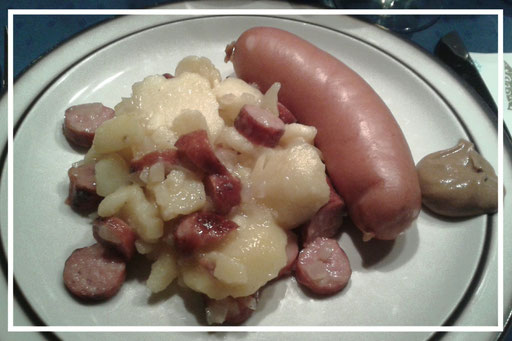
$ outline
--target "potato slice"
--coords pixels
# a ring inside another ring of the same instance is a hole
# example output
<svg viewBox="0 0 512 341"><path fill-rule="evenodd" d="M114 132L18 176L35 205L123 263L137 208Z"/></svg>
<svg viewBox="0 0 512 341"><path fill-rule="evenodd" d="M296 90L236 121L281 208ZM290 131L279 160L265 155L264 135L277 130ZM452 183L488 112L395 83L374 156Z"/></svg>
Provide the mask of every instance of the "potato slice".
<svg viewBox="0 0 512 341"><path fill-rule="evenodd" d="M162 291L168 287L178 276L179 272L175 257L173 253L167 250L161 252L156 261L152 265L150 274L148 279L146 285L153 293L157 293Z"/></svg>
<svg viewBox="0 0 512 341"><path fill-rule="evenodd" d="M228 147L238 152L248 154L252 154L258 147L251 143L248 139L243 136L233 127L225 127L221 132L219 136L216 141L216 144L220 144L226 147Z"/></svg>
<svg viewBox="0 0 512 341"><path fill-rule="evenodd" d="M244 209L242 213L238 214L231 219L240 226L237 230L232 231L215 249L203 255L208 265L213 260L214 269L212 274L210 269L198 260L182 259L183 266L181 272L184 283L193 290L204 293L213 299L221 299L228 296L239 297L251 295L266 283L276 277L281 269L285 266L287 259L285 249L287 238L285 231L276 225L269 210L259 206L253 209Z"/></svg>
<svg viewBox="0 0 512 341"><path fill-rule="evenodd" d="M104 197L114 192L119 188L130 184L129 171L129 167L124 159L119 155L114 153L106 156L97 161L95 165L96 190L97 194Z"/></svg>
<svg viewBox="0 0 512 341"><path fill-rule="evenodd" d="M139 144L143 141L144 135L144 129L140 124L137 118L133 115L124 115L120 116L117 116L110 120L104 122L96 131L93 143L93 147L96 153L104 154L116 152L134 145Z"/></svg>
<svg viewBox="0 0 512 341"><path fill-rule="evenodd" d="M163 235L163 222L158 213L158 209L155 205L148 201L140 187L136 185L131 185L122 187L105 197L100 204L98 208L98 214L103 217L118 215L134 228L140 238L148 242L153 242Z"/></svg>
<svg viewBox="0 0 512 341"><path fill-rule="evenodd" d="M180 215L188 214L196 211L202 208L206 202L206 196L203 184L199 178L189 171L176 169L171 171L163 182L149 187L155 198L159 208L162 217L164 221L168 221Z"/></svg>
<svg viewBox="0 0 512 341"><path fill-rule="evenodd" d="M238 115L241 108L246 104L259 105L263 96L263 94L256 88L237 78L227 78L214 89L214 93L219 103L219 114L228 125L232 125Z"/></svg>
<svg viewBox="0 0 512 341"><path fill-rule="evenodd" d="M202 76L208 80L212 88L218 85L221 81L221 76L219 71L208 58L204 57L192 56L188 56L181 60L178 64L175 71L175 76L178 76L184 73L189 72L198 74Z"/></svg>
<svg viewBox="0 0 512 341"><path fill-rule="evenodd" d="M288 147L294 144L298 144L307 143L313 145L317 132L316 128L312 126L308 126L297 123L290 124L285 124L285 131L278 144L285 147Z"/></svg>
<svg viewBox="0 0 512 341"><path fill-rule="evenodd" d="M205 118L202 113L196 110L185 110L174 119L172 128L175 133L179 136L198 130L206 130L208 133L208 126Z"/></svg>
<svg viewBox="0 0 512 341"><path fill-rule="evenodd" d="M215 278L224 283L233 285L242 285L247 284L248 276L246 266L236 259L237 258L230 257L222 253L216 252L211 252L208 256L208 260L216 264L213 274Z"/></svg>
<svg viewBox="0 0 512 341"><path fill-rule="evenodd" d="M326 181L325 166L320 159L319 154L315 148L309 144L303 143L285 149L277 150L269 149L259 157L251 175L253 193L255 197L270 208L274 209L276 219L279 225L286 229L294 228L310 219L315 212L329 200L329 187Z"/></svg>

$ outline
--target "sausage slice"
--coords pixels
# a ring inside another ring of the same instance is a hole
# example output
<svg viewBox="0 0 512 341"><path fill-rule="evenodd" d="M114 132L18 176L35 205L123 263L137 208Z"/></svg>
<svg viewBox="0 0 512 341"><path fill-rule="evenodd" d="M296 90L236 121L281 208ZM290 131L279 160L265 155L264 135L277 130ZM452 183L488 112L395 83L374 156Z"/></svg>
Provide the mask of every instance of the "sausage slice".
<svg viewBox="0 0 512 341"><path fill-rule="evenodd" d="M63 129L65 136L70 143L77 147L90 148L92 145L96 129L104 122L114 117L115 113L113 109L107 107L100 103L91 103L87 104L83 104L70 107L65 112L65 117Z"/></svg>
<svg viewBox="0 0 512 341"><path fill-rule="evenodd" d="M130 171L133 172L141 171L145 168L148 168L157 163L161 162L164 166L166 176L172 170L173 166L177 165L179 161L178 158L178 153L176 149L167 149L162 151L156 151L148 153L137 159L133 159L130 163Z"/></svg>
<svg viewBox="0 0 512 341"><path fill-rule="evenodd" d="M261 145L272 148L276 146L284 133L284 123L279 118L274 116L271 112L266 109L253 105L244 105L241 109L234 123L234 126L238 132L254 144Z"/></svg>
<svg viewBox="0 0 512 341"><path fill-rule="evenodd" d="M330 188L330 193L329 202L320 208L306 225L304 225L302 235L304 244L307 244L319 237L332 238L340 230L343 220L343 216L345 212L345 205L343 200L333 188L329 178L326 178Z"/></svg>
<svg viewBox="0 0 512 341"><path fill-rule="evenodd" d="M280 102L278 102L277 105L278 110L279 114L279 119L285 123L286 124L296 123L297 121L296 117L293 114L289 109Z"/></svg>
<svg viewBox="0 0 512 341"><path fill-rule="evenodd" d="M228 171L215 154L208 138L207 132L204 130L197 130L183 135L176 141L175 146L178 150L179 156L188 159L196 167L208 174L228 174Z"/></svg>
<svg viewBox="0 0 512 341"><path fill-rule="evenodd" d="M96 193L95 168L95 163L87 163L75 167L71 167L68 171L68 176L70 181L68 197L65 202L72 207L77 212L86 214L95 211L103 198Z"/></svg>
<svg viewBox="0 0 512 341"><path fill-rule="evenodd" d="M322 295L327 295L334 294L342 290L348 282L352 273L348 258L345 253L340 247L336 240L327 238L317 238L300 251L296 267L296 271L295 275L298 282L310 289L314 293Z"/></svg>
<svg viewBox="0 0 512 341"><path fill-rule="evenodd" d="M107 247L117 250L126 260L130 260L134 254L136 234L132 228L124 221L117 217L111 217L103 218L99 217L93 223L93 235L96 240Z"/></svg>
<svg viewBox="0 0 512 341"><path fill-rule="evenodd" d="M66 261L63 273L63 278L66 288L76 297L87 300L104 300L110 298L116 294L124 282L126 273L126 265L123 259L114 252L100 244L96 243L88 247L76 249Z"/></svg>
<svg viewBox="0 0 512 341"><path fill-rule="evenodd" d="M223 215L228 214L233 207L239 205L241 201L241 185L240 181L237 177L230 175L211 174L205 180L205 188L206 192L211 198L216 212Z"/></svg>
<svg viewBox="0 0 512 341"><path fill-rule="evenodd" d="M228 233L238 228L238 225L234 222L214 213L206 212L196 212L185 217L179 224L173 232L175 242L178 248L183 252L192 252L196 250L218 242L227 236Z"/></svg>

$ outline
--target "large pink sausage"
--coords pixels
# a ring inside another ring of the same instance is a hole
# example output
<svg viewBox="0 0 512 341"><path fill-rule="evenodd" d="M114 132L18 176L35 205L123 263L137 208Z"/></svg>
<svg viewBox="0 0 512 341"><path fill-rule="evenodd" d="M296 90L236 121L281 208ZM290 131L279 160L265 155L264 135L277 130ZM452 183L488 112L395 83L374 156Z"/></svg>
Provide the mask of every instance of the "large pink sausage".
<svg viewBox="0 0 512 341"><path fill-rule="evenodd" d="M322 152L328 173L336 189L346 202L349 215L354 223L364 232L364 238L393 239L410 225L419 213L421 206L421 197L418 179L411 153L401 129L384 103L371 87L356 73L337 59L306 41L288 32L268 27L257 27L248 30L226 49L227 56L233 63L237 76L249 83L256 83L264 93L274 82L280 82L282 86L279 95L279 101L292 111L300 123L317 127L318 132L315 143Z"/></svg>

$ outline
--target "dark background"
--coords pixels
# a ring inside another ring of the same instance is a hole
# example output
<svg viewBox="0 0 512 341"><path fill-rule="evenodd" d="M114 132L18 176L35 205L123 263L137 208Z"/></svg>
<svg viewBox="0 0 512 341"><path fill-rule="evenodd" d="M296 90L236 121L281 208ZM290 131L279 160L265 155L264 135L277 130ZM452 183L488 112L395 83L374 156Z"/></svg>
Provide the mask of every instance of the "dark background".
<svg viewBox="0 0 512 341"><path fill-rule="evenodd" d="M14 75L15 79L35 61L62 43L85 29L114 18L116 16L89 15L65 16L43 15L34 15L28 16L16 15L14 22ZM468 50L472 52L497 52L497 17L493 15L477 15L475 16L440 16L438 20L428 28L418 32L408 33L398 33L403 37L417 44L432 53L439 39L450 31L456 30L462 38ZM7 9L138 9L148 8L177 1L147 0L80 0L76 1L54 0L41 1L27 0L6 0L0 4L1 13L0 26L7 27ZM512 52L512 2L508 0L449 0L442 1L444 9L504 9L504 52ZM5 58L1 58L6 55L6 35L4 34L0 45L0 66L5 74ZM319 1L297 1L303 4L307 3L324 8L334 7L334 1L330 0ZM336 0L351 8L365 8L365 0L351 1Z"/></svg>

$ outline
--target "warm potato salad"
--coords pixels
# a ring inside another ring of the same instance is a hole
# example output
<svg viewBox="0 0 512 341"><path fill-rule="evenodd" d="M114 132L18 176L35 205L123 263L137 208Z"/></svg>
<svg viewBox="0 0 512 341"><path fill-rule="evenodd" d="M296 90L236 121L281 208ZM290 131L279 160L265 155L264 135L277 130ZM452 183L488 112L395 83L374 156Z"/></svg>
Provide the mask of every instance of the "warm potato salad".
<svg viewBox="0 0 512 341"><path fill-rule="evenodd" d="M258 142L261 137L255 133L257 126L253 126L254 113L262 109L272 117L263 120L263 134L268 133L265 124L279 115L277 96L280 86L277 82L265 93L239 79L233 78L222 79L220 73L208 59L190 56L179 63L173 76L154 75L132 85L132 96L123 99L114 107L115 117L105 120L96 130L94 139L83 160L73 167L89 166L94 177L96 194L100 197L94 233L99 244L124 248L125 234L116 218L125 223L136 252L152 261L151 271L146 283L151 292L158 293L175 282L205 295L207 300L233 299L255 295L266 283L276 278L288 262L287 248L289 231L307 222L329 200L330 190L320 153L313 144L317 129L296 123L286 124L272 148ZM71 184L69 201L73 205L78 199L74 195L79 185ZM245 122L237 117L245 110L249 113ZM209 323L224 322L210 315ZM73 283L65 283L74 294Z"/></svg>

